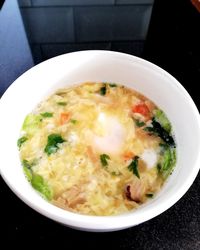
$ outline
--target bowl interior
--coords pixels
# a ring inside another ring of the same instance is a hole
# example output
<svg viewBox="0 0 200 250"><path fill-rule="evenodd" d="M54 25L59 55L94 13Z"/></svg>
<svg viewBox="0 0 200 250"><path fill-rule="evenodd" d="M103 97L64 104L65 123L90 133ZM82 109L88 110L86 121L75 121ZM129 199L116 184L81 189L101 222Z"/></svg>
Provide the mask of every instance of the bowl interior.
<svg viewBox="0 0 200 250"><path fill-rule="evenodd" d="M198 166L200 147L200 127L199 114L191 98L185 90L173 77L163 70L156 66L142 59L121 53L101 51L84 51L64 55L54 58L36 66L24 74L14 82L1 99L0 112L1 119L0 130L0 137L4 144L0 143L1 161L1 173L3 177L12 190L23 200L29 205L41 213L55 220L67 225L85 230L104 231L115 230L124 228L135 225L154 217L164 211L171 206L185 193L192 183L198 172L199 166ZM116 216L103 217L85 216L71 213L60 209L46 202L34 191L25 178L22 169L19 159L16 143L19 136L19 132L25 116L42 100L57 89L68 86L81 83L86 81L111 82L119 83L134 89L142 93L156 103L160 108L164 110L172 123L177 145L177 154L178 158L177 165L173 173L159 194L152 200L144 205L139 209L133 212Z"/></svg>

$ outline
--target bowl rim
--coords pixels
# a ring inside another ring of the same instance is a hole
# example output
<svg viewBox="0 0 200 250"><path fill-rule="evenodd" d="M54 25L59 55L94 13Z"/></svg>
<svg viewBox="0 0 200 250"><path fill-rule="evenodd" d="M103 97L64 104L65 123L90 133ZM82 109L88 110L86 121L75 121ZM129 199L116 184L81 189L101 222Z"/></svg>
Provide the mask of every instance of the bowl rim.
<svg viewBox="0 0 200 250"><path fill-rule="evenodd" d="M82 230L95 231L113 231L134 226L144 222L153 218L157 216L165 211L171 207L186 193L194 181L198 173L200 167L198 163L200 162L200 153L198 153L195 162L194 167L183 184L169 199L165 199L162 204L157 204L155 209L151 209L141 214L136 223L133 220L135 214L130 212L123 214L111 216L95 216L85 215L69 212L59 208L49 203L48 204L49 210L39 204L34 204L26 197L20 193L16 190L14 184L6 177L0 168L0 172L3 178L6 183L15 194L29 206L41 214L53 220L72 227L78 228ZM15 80L9 87L2 96L0 100L0 114L1 112L1 104L12 89L16 87L20 82L20 78L24 75L35 70L41 66L48 65L49 62L53 63L53 60L67 60L68 57L79 54L106 54L112 56L116 56L136 62L154 71L157 71L168 78L176 85L187 100L188 104L196 119L197 124L200 131L200 118L198 110L194 102L189 94L183 86L170 74L166 71L160 67L146 60L136 56L120 52L101 50L85 50L63 54L52 58L42 62L36 65L27 71Z"/></svg>

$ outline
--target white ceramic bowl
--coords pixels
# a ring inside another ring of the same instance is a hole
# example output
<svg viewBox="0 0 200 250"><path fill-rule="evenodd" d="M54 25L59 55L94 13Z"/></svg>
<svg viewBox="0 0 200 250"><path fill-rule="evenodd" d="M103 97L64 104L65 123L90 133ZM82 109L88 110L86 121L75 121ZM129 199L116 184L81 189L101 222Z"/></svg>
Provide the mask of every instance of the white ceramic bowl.
<svg viewBox="0 0 200 250"><path fill-rule="evenodd" d="M179 82L164 70L153 64L137 57L121 53L105 51L82 51L59 56L46 61L30 69L16 80L5 93L0 101L0 136L1 140L0 147L1 156L0 160L1 174L5 181L15 194L31 207L40 213L56 221L74 228L90 231L112 231L130 227L146 221L160 214L166 210L179 200L189 188L193 182L198 172L200 165L200 118L196 107L189 95ZM153 199L136 210L128 213L115 216L102 217L81 215L65 211L45 201L30 185L25 178L20 162L16 143L19 136L19 132L23 121L26 115L44 98L55 91L57 89L86 81L101 81L121 83L142 93L155 102L160 108L164 110L172 123L178 147L177 150L178 159L176 168L158 195Z"/></svg>

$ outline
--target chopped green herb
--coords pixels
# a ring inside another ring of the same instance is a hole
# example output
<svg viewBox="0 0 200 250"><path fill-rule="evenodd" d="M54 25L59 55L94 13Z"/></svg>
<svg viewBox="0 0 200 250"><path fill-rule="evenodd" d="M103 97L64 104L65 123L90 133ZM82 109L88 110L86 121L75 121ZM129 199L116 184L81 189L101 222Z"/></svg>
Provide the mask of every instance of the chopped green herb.
<svg viewBox="0 0 200 250"><path fill-rule="evenodd" d="M27 141L28 139L28 138L24 136L20 138L17 140L17 145L19 148L20 149L23 143Z"/></svg>
<svg viewBox="0 0 200 250"><path fill-rule="evenodd" d="M110 83L109 85L111 88L116 87L117 87L117 85L113 83Z"/></svg>
<svg viewBox="0 0 200 250"><path fill-rule="evenodd" d="M105 96L107 91L106 84L102 87L101 87L99 91L100 95L104 96L104 94Z"/></svg>
<svg viewBox="0 0 200 250"><path fill-rule="evenodd" d="M140 177L138 170L138 161L139 157L137 156L135 156L132 161L128 167L129 171L133 172L133 174L137 176L139 179Z"/></svg>
<svg viewBox="0 0 200 250"><path fill-rule="evenodd" d="M70 122L74 124L78 123L77 122L77 120L73 119L71 119Z"/></svg>
<svg viewBox="0 0 200 250"><path fill-rule="evenodd" d="M57 102L58 105L62 106L66 106L67 104L67 102Z"/></svg>
<svg viewBox="0 0 200 250"><path fill-rule="evenodd" d="M53 195L52 191L49 186L45 181L42 176L41 176L37 174L33 174L32 177L31 182L31 186L32 184L33 188L40 192L47 200L51 200Z"/></svg>
<svg viewBox="0 0 200 250"><path fill-rule="evenodd" d="M43 112L45 113L41 113L40 115L45 118L53 117L53 113L49 112Z"/></svg>
<svg viewBox="0 0 200 250"><path fill-rule="evenodd" d="M152 118L152 124L151 122L152 127L145 127L144 130L154 134L158 136L167 144L173 147L176 147L175 142L172 136L162 127L160 123L155 120L155 118Z"/></svg>
<svg viewBox="0 0 200 250"><path fill-rule="evenodd" d="M141 127L145 125L145 123L144 122L137 119L134 119L135 123L137 127Z"/></svg>
<svg viewBox="0 0 200 250"><path fill-rule="evenodd" d="M108 165L108 164L107 160L110 160L110 157L106 154L101 154L100 156L100 160L103 167L104 165L104 167Z"/></svg>
<svg viewBox="0 0 200 250"><path fill-rule="evenodd" d="M45 154L46 152L48 156L52 154L53 153L57 152L57 151L59 148L59 144L65 142L65 140L58 134L52 134L48 136L47 144L44 150Z"/></svg>
<svg viewBox="0 0 200 250"><path fill-rule="evenodd" d="M114 171L110 173L114 176L120 176L122 174L120 172L116 172Z"/></svg>
<svg viewBox="0 0 200 250"><path fill-rule="evenodd" d="M154 194L152 193L148 193L147 192L146 197L151 198L153 198Z"/></svg>

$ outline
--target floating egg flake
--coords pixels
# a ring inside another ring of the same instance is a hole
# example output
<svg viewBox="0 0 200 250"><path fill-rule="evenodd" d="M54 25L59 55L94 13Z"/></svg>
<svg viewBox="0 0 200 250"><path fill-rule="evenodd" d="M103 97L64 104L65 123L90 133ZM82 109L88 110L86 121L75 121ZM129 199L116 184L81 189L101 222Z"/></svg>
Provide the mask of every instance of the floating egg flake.
<svg viewBox="0 0 200 250"><path fill-rule="evenodd" d="M141 158L146 164L148 168L150 168L154 167L157 162L157 158L158 158L156 151L152 149L145 149L141 156Z"/></svg>

